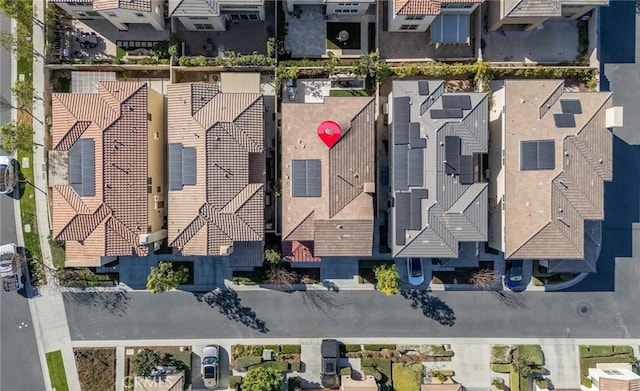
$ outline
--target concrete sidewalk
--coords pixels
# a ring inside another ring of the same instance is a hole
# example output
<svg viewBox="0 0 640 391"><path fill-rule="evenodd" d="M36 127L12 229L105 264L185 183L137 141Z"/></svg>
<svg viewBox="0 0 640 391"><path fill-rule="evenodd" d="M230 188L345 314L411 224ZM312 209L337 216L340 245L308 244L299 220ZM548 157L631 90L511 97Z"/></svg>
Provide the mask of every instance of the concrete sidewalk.
<svg viewBox="0 0 640 391"><path fill-rule="evenodd" d="M468 388L488 387L493 377L503 377L499 374L491 372L489 368L491 345L540 344L545 356L545 367L548 371L547 376L557 388L578 388L580 384L578 345L631 345L637 357L640 339L573 339L557 338L542 339L482 338L338 338L343 344L404 344L421 345L432 344L437 345L450 344L454 354L450 362L426 362L425 367L435 369L450 369L455 371L454 380ZM279 344L302 344L302 357L303 364L301 376L310 383L319 382L320 360L319 346L321 342L320 338L303 339L299 338L261 338L257 339L239 338L237 339L195 339L173 340L128 340L72 341L73 347L116 347L117 352L123 352L124 347L139 346L191 346L196 356L203 346L212 343L220 345L226 352L230 352L231 344L258 344L262 345ZM197 366L194 366L194 379L197 378ZM119 353L118 359L124 361L124 355ZM124 368L123 363L117 364L117 368ZM117 379L122 379L122 374L116 374Z"/></svg>
<svg viewBox="0 0 640 391"><path fill-rule="evenodd" d="M80 390L80 387L63 300L52 278L48 278L50 286L44 286L39 289L40 295L29 301L38 347L45 350L39 352L41 359L46 353L61 350L66 373L69 390ZM53 261L49 244L50 228L47 194L47 169L45 152L45 93L47 89L45 77L44 59L38 56L33 57L33 80L34 96L33 119L33 139L34 149L33 156L34 184L36 188L35 195L38 232L42 256L42 261L50 271L54 269ZM43 27L34 24L32 41L35 53L45 53L45 32ZM46 2L37 0L34 4L34 16L37 20L44 21ZM45 358L43 365L46 386L50 388L48 371ZM22 227L18 227L18 231L22 231Z"/></svg>

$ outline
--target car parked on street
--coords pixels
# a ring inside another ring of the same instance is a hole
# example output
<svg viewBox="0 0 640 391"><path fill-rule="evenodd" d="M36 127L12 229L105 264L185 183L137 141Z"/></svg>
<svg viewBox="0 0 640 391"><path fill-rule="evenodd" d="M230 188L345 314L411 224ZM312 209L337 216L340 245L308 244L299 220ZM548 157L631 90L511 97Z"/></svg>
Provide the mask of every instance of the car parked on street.
<svg viewBox="0 0 640 391"><path fill-rule="evenodd" d="M504 278L504 283L506 287L515 292L520 292L525 290L526 286L523 280L523 260L513 260L511 261L507 261Z"/></svg>
<svg viewBox="0 0 640 391"><path fill-rule="evenodd" d="M410 284L416 286L421 285L424 281L424 275L422 267L422 263L420 258L407 258L407 265L408 279Z"/></svg>
<svg viewBox="0 0 640 391"><path fill-rule="evenodd" d="M17 182L17 164L16 160L9 156L0 156L0 194L9 194L13 192L16 186Z"/></svg>
<svg viewBox="0 0 640 391"><path fill-rule="evenodd" d="M218 387L220 374L219 365L219 346L215 345L207 345L203 350L201 365L202 375L205 387L210 389L214 389Z"/></svg>
<svg viewBox="0 0 640 391"><path fill-rule="evenodd" d="M340 377L338 373L338 360L340 356L340 342L334 339L324 339L321 343L322 366L321 383L323 387L331 389L336 389L340 387Z"/></svg>

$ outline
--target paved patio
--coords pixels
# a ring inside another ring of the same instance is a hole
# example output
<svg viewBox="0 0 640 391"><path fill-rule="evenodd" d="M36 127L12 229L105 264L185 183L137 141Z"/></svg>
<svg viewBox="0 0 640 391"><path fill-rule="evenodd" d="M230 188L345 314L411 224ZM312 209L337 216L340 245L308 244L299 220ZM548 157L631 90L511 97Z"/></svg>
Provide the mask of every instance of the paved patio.
<svg viewBox="0 0 640 391"><path fill-rule="evenodd" d="M360 23L361 32L360 37L361 42L359 50L355 49L349 50L332 50L337 56L346 57L356 57L375 49L368 46L369 23L375 23L375 15L371 6L370 12L364 15L353 16L345 15L340 16L332 15L324 16L322 5L305 5L300 7L302 12L298 18L290 14L286 14L287 32L285 39L285 44L286 48L290 49L292 57L297 58L312 58L325 57L327 53L326 41L327 37L327 22Z"/></svg>
<svg viewBox="0 0 640 391"><path fill-rule="evenodd" d="M187 31L179 21L175 22L176 28L175 32L178 37L179 42L185 42L188 47L188 55L192 56L203 55L207 56L207 51L205 46L208 39L212 42L214 56L220 51L231 51L242 54L250 54L254 52L262 54L267 54L267 33L268 29L274 29L274 22L267 10L266 21L262 22L248 21L238 21L229 24L227 31L205 31L199 32Z"/></svg>
<svg viewBox="0 0 640 391"><path fill-rule="evenodd" d="M484 47L482 56L485 61L500 62L554 63L575 61L578 55L578 30L575 21L548 21L543 24L543 28L533 31L518 31L517 26L505 26L501 31L483 33L482 38Z"/></svg>

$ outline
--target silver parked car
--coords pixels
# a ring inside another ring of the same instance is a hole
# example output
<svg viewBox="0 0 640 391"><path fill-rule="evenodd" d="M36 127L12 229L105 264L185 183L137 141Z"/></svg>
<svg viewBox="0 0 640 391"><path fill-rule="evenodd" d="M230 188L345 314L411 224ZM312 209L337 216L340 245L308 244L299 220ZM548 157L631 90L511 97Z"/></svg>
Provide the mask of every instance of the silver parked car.
<svg viewBox="0 0 640 391"><path fill-rule="evenodd" d="M219 346L215 345L207 345L203 350L201 365L202 374L205 388L214 389L218 387L220 374L219 365Z"/></svg>
<svg viewBox="0 0 640 391"><path fill-rule="evenodd" d="M411 285L417 286L421 285L424 281L424 276L422 267L422 263L420 258L408 258L407 261L408 280Z"/></svg>

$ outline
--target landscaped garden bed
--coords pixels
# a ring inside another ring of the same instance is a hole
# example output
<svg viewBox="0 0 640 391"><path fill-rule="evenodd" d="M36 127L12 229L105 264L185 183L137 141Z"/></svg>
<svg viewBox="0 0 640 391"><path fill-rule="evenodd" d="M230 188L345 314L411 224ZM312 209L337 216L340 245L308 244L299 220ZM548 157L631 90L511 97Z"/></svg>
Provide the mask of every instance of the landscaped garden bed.
<svg viewBox="0 0 640 391"><path fill-rule="evenodd" d="M457 284L471 284L470 280L474 275L482 270L493 270L493 261L479 261L479 268L457 268L456 271L436 271L438 270L432 272L432 283Z"/></svg>
<svg viewBox="0 0 640 391"><path fill-rule="evenodd" d="M184 389L188 389L191 381L191 364L192 355L191 349L187 347L171 346L166 346L162 347L126 347L125 351L133 350L134 355L130 356L125 356L125 375L132 379L136 376L141 376L145 374L140 373L142 366L147 367L151 365L156 366L174 366L178 370L184 370L185 374L185 380ZM139 359L143 356L148 358L144 360Z"/></svg>
<svg viewBox="0 0 640 391"><path fill-rule="evenodd" d="M242 372L261 367L273 367L283 372L288 371L298 372L301 368L301 362L300 358L301 350L301 345L232 345L231 350L231 366L234 370ZM268 354L266 351L272 351Z"/></svg>
<svg viewBox="0 0 640 391"><path fill-rule="evenodd" d="M634 356L632 347L627 345L579 345L580 368L580 372L582 384L586 385L590 383L589 375L588 372L589 368L596 368L597 363L627 363L632 364L635 370L637 370L637 360Z"/></svg>
<svg viewBox="0 0 640 391"><path fill-rule="evenodd" d="M269 270L262 267L257 267L252 271L233 271L232 282L237 285L253 285L270 284L265 271ZM293 284L318 284L320 281L320 268L312 268L294 269L288 268L285 263L285 268L294 272L297 276Z"/></svg>
<svg viewBox="0 0 640 391"><path fill-rule="evenodd" d="M67 382L65 369L62 357L61 350L52 352L46 353L46 358L49 374L50 379L52 387L57 391L68 391L68 386Z"/></svg>
<svg viewBox="0 0 640 391"><path fill-rule="evenodd" d="M61 286L85 287L108 286L113 286L118 284L118 274L99 274L90 268L62 268L57 270L57 275L58 281Z"/></svg>
<svg viewBox="0 0 640 391"><path fill-rule="evenodd" d="M510 381L509 386L511 390L528 391L531 389L529 376L532 375L544 373L544 355L540 345L494 345L492 347L490 365L491 370L498 373L508 373Z"/></svg>
<svg viewBox="0 0 640 391"><path fill-rule="evenodd" d="M111 390L115 389L116 366L115 348L76 348L74 352L79 378L81 389L84 391L98 391Z"/></svg>

